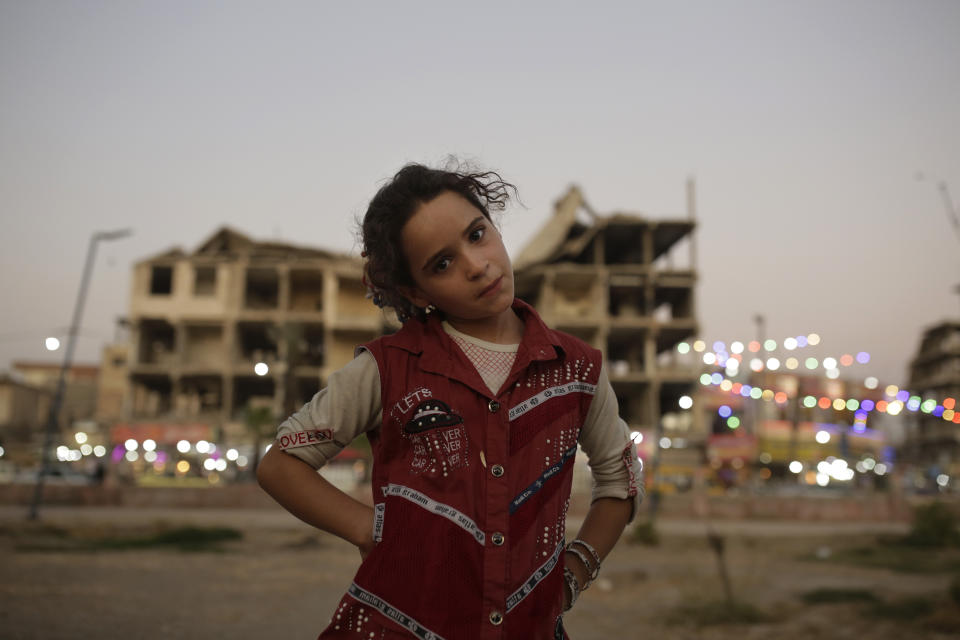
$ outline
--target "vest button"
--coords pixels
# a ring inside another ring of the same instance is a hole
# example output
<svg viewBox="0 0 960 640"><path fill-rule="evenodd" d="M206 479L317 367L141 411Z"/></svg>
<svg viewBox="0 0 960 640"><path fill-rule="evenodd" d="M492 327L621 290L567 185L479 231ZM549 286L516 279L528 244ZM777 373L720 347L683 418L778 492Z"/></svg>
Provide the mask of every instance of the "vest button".
<svg viewBox="0 0 960 640"><path fill-rule="evenodd" d="M491 467L491 472L494 477L498 478L504 475L504 469L500 464L496 464Z"/></svg>
<svg viewBox="0 0 960 640"><path fill-rule="evenodd" d="M499 611L494 611L489 614L489 619L492 624L496 626L501 624L503 620L503 616Z"/></svg>
<svg viewBox="0 0 960 640"><path fill-rule="evenodd" d="M499 532L492 533L491 539L492 543L497 546L501 546L504 542L504 538L503 534Z"/></svg>
<svg viewBox="0 0 960 640"><path fill-rule="evenodd" d="M490 400L488 404L488 408L491 413L496 413L500 408L500 403L495 400Z"/></svg>

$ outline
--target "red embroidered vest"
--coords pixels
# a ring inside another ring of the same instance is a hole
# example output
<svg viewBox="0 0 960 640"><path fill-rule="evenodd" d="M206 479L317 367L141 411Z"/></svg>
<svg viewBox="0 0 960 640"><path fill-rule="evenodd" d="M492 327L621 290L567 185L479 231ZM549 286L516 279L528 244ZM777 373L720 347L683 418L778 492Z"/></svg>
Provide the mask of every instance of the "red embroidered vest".
<svg viewBox="0 0 960 640"><path fill-rule="evenodd" d="M399 332L364 345L377 360L381 379L383 415L382 427L369 435L374 457L372 480L377 546L362 565L322 638L522 639L565 638L560 621L565 523L578 437L595 391L601 365L601 353L577 339L546 327L532 308L517 299L513 307L525 321L525 330L512 371L497 395L490 392L469 360L444 332L437 318L408 321Z"/></svg>

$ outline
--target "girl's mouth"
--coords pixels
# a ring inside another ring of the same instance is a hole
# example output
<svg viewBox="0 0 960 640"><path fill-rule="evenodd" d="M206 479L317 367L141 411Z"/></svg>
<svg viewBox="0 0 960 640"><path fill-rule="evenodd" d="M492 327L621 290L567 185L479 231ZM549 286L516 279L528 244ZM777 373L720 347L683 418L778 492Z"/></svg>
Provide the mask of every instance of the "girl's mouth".
<svg viewBox="0 0 960 640"><path fill-rule="evenodd" d="M499 289L502 282L503 276L500 276L484 289L480 293L477 297L485 297L492 294L496 293Z"/></svg>

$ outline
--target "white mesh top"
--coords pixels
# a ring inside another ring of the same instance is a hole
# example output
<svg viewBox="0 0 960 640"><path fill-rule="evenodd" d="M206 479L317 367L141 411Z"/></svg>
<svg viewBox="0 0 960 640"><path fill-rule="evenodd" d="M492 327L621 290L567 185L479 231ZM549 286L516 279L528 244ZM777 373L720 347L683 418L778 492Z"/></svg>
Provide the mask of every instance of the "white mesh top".
<svg viewBox="0 0 960 640"><path fill-rule="evenodd" d="M490 391L496 395L505 381L515 361L519 344L501 344L484 341L460 332L444 320L442 324L443 329L460 348L475 367Z"/></svg>

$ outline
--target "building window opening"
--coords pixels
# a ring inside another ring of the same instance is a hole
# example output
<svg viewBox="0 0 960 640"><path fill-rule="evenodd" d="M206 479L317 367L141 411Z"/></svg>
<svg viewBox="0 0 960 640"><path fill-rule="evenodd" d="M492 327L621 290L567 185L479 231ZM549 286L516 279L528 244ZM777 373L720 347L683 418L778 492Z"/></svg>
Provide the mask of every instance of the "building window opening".
<svg viewBox="0 0 960 640"><path fill-rule="evenodd" d="M151 269L150 292L151 295L170 295L172 291L173 270L172 266L158 265L153 265Z"/></svg>
<svg viewBox="0 0 960 640"><path fill-rule="evenodd" d="M137 376L132 379L133 395L133 415L139 417L155 417L167 414L172 410L171 395L171 382L168 377L148 375L149 376Z"/></svg>
<svg viewBox="0 0 960 640"><path fill-rule="evenodd" d="M639 225L609 225L605 231L604 238L604 263L609 264L645 264L645 258L643 250L643 237Z"/></svg>
<svg viewBox="0 0 960 640"><path fill-rule="evenodd" d="M272 411L276 386L272 376L262 377L239 377L234 380L234 405L232 414L233 420L246 421L249 409L265 408Z"/></svg>
<svg viewBox="0 0 960 640"><path fill-rule="evenodd" d="M692 318L692 287L658 287L655 291L655 306L653 316L658 322L668 322L672 320Z"/></svg>
<svg viewBox="0 0 960 640"><path fill-rule="evenodd" d="M323 272L318 270L305 270L299 269L290 271L290 310L315 312L323 310Z"/></svg>
<svg viewBox="0 0 960 640"><path fill-rule="evenodd" d="M206 297L215 295L216 285L216 268L211 266L196 267L195 271L194 290L194 296L201 297Z"/></svg>
<svg viewBox="0 0 960 640"><path fill-rule="evenodd" d="M205 413L217 412L221 407L221 379L214 377L208 377L184 378L182 384L181 402L187 415L196 416Z"/></svg>
<svg viewBox="0 0 960 640"><path fill-rule="evenodd" d="M279 291L279 283L277 271L273 269L251 268L246 271L245 304L246 309L276 309L278 305Z"/></svg>
<svg viewBox="0 0 960 640"><path fill-rule="evenodd" d="M242 360L250 362L263 362L276 361L278 357L278 350L276 336L276 329L271 325L264 323L243 323L238 326L238 335Z"/></svg>
<svg viewBox="0 0 960 640"><path fill-rule="evenodd" d="M606 359L610 364L609 372L615 376L623 376L643 373L645 368L644 357L644 343L643 336L633 332L613 332L608 338Z"/></svg>
<svg viewBox="0 0 960 640"><path fill-rule="evenodd" d="M296 339L291 349L290 357L291 363L300 366L322 367L324 363L324 330L322 325L316 324L301 325L296 328Z"/></svg>
<svg viewBox="0 0 960 640"><path fill-rule="evenodd" d="M146 364L153 364L164 365L171 364L175 355L175 333L173 325L161 320L145 320L141 325L140 332L141 336L139 342L140 346L139 361Z"/></svg>
<svg viewBox="0 0 960 640"><path fill-rule="evenodd" d="M612 316L628 318L635 317L642 317L647 315L647 309L644 289L639 275L635 278L636 282L632 285L627 283L628 277L611 278L611 287L609 293L609 312Z"/></svg>

